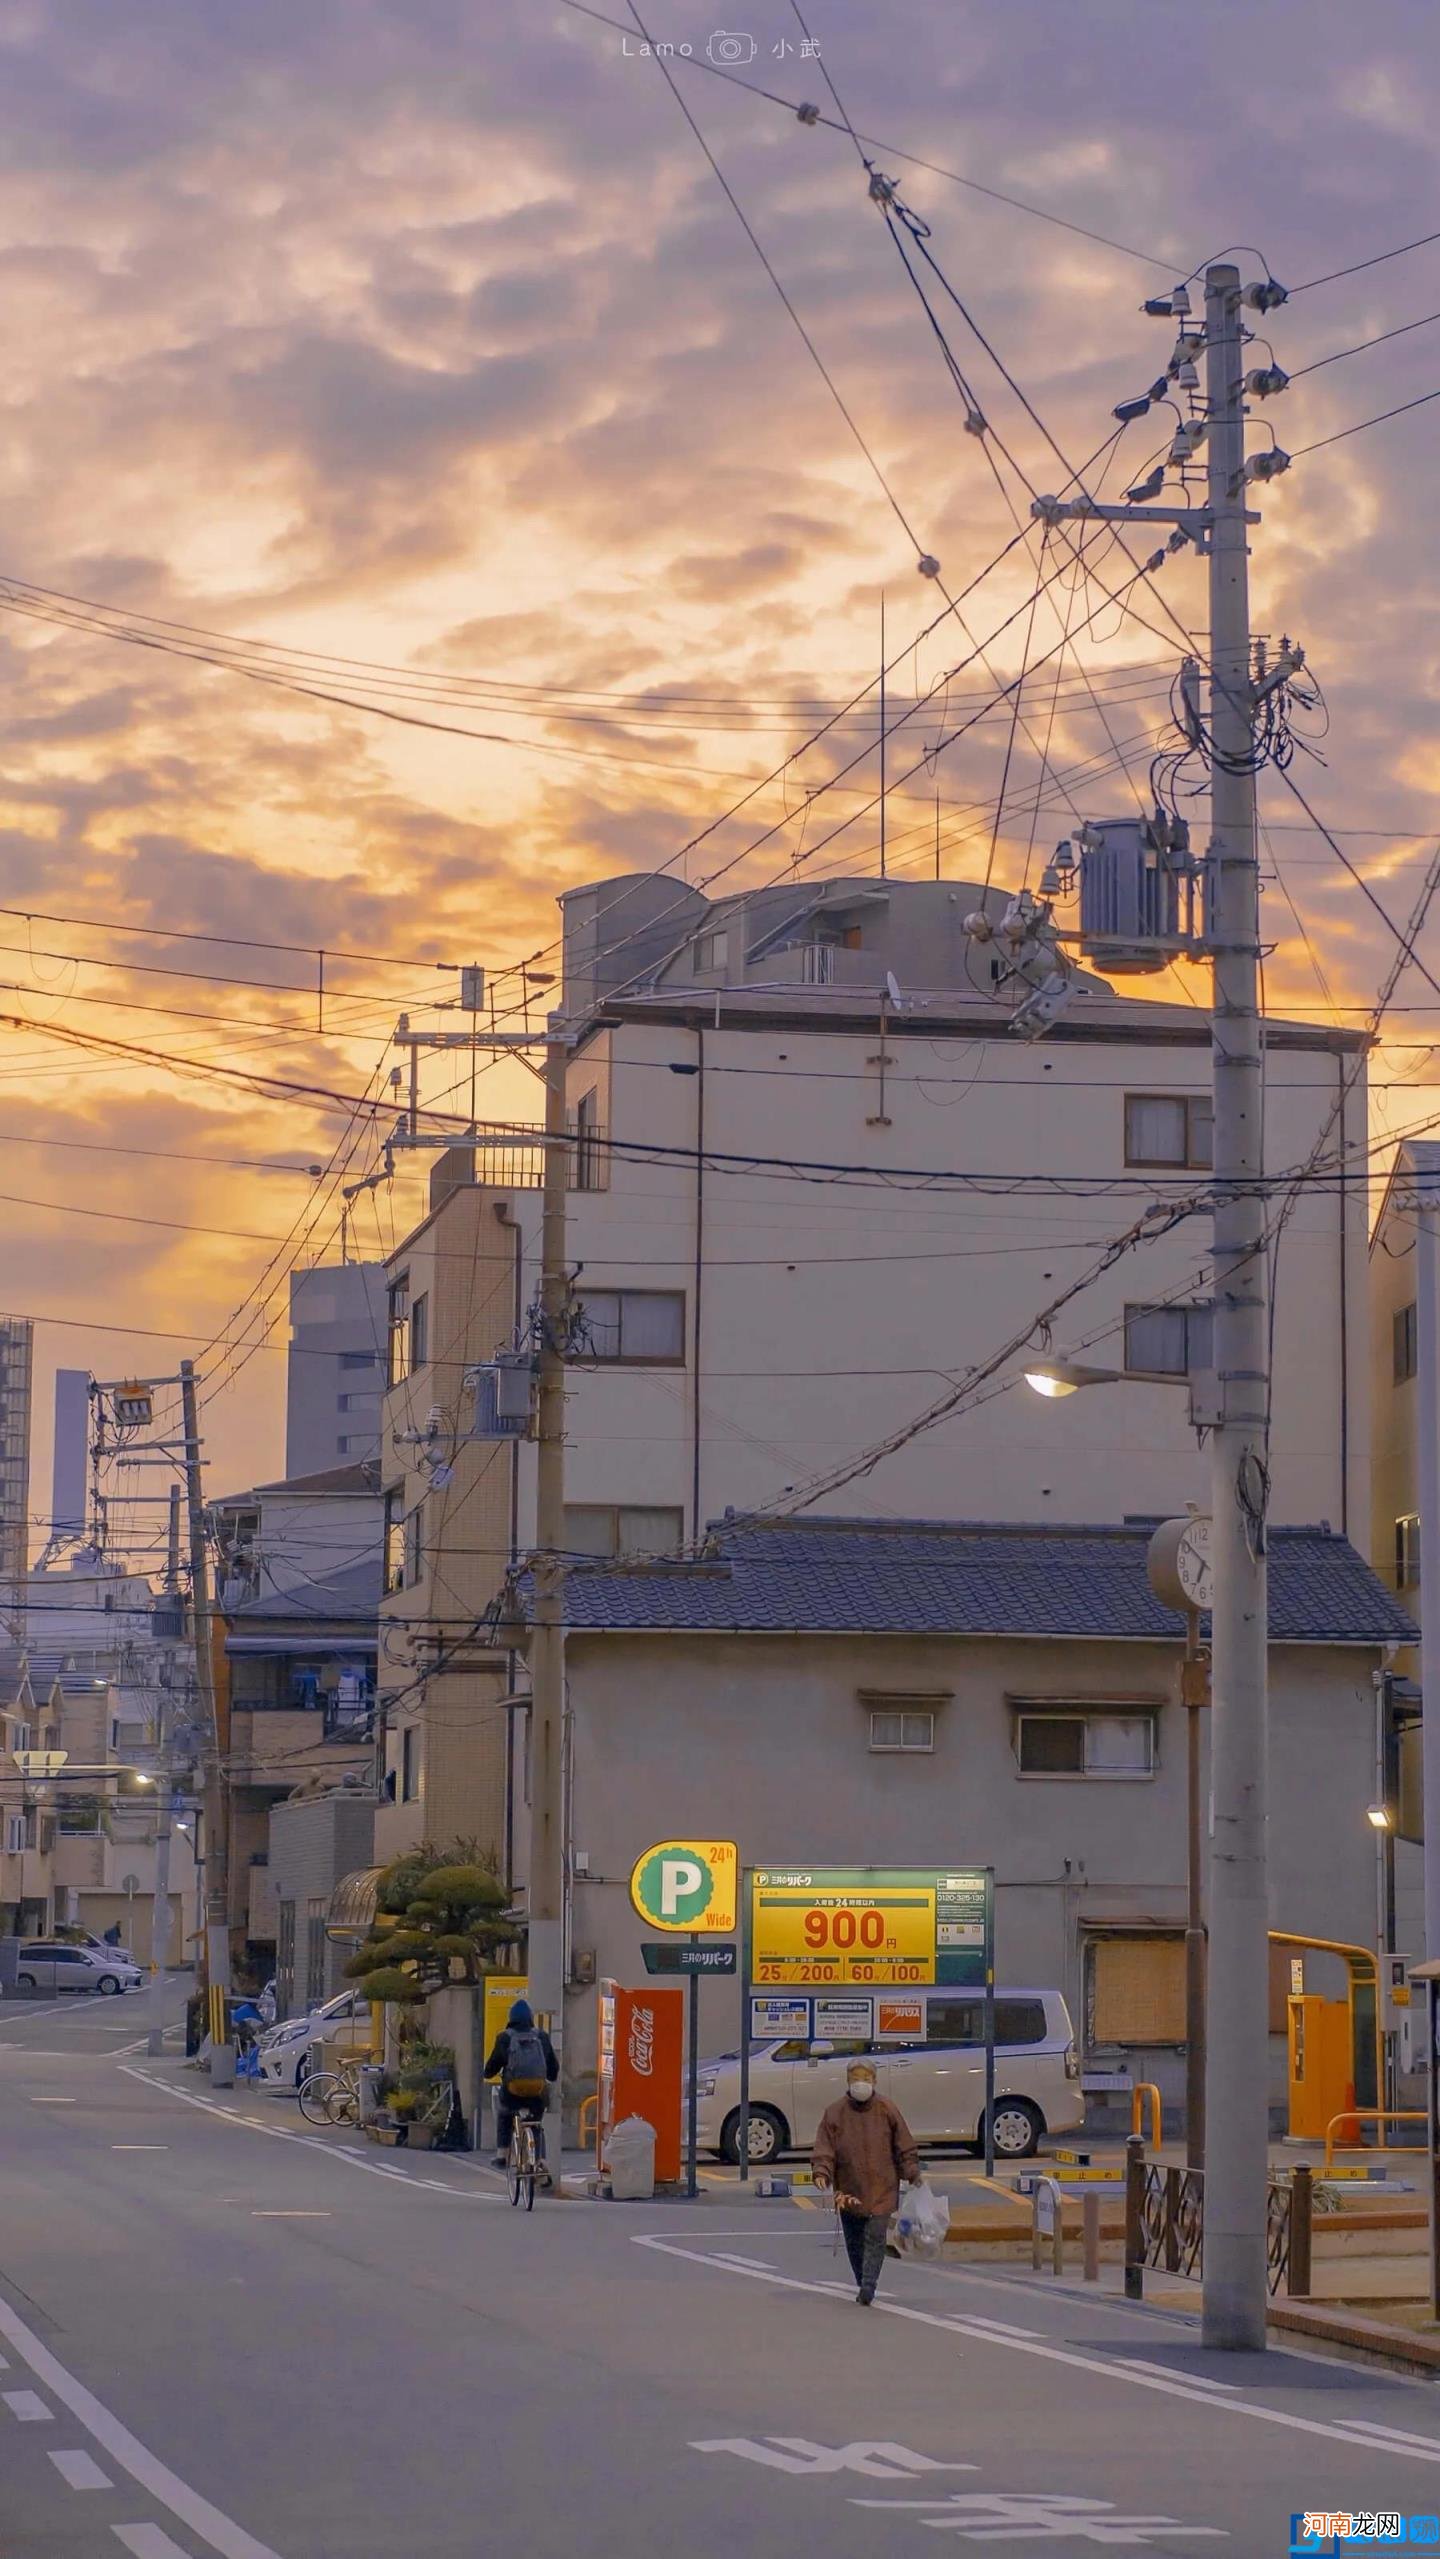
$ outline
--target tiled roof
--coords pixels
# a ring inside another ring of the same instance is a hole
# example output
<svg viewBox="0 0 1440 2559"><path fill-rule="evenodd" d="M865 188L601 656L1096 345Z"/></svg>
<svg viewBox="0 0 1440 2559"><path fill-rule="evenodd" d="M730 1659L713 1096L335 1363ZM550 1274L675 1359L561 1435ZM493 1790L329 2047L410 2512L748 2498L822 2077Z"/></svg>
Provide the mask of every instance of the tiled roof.
<svg viewBox="0 0 1440 2559"><path fill-rule="evenodd" d="M1150 1524L1081 1526L816 1519L764 1525L722 1521L711 1528L711 1555L698 1562L573 1565L565 1578L567 1623L578 1631L666 1630L680 1632L902 1632L947 1635L1175 1640L1184 1621L1152 1596L1145 1569ZM1417 1640L1412 1621L1346 1539L1321 1526L1272 1529L1269 1545L1270 1634L1275 1643L1379 1644Z"/></svg>

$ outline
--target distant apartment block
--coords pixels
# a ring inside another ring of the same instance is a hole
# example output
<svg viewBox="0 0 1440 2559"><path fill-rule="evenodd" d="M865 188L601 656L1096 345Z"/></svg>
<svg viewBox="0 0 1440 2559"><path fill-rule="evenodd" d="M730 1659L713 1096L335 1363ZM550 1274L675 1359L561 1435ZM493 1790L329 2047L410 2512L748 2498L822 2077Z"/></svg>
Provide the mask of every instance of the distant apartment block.
<svg viewBox="0 0 1440 2559"><path fill-rule="evenodd" d="M33 1360L33 1325L30 1318L0 1315L0 1579L23 1576L28 1562L28 1488L31 1432Z"/></svg>
<svg viewBox="0 0 1440 2559"><path fill-rule="evenodd" d="M380 1439L386 1311L386 1272L381 1264L356 1263L298 1270L291 1274L285 1470L287 1478L321 1473L346 1462L360 1463L377 1457Z"/></svg>

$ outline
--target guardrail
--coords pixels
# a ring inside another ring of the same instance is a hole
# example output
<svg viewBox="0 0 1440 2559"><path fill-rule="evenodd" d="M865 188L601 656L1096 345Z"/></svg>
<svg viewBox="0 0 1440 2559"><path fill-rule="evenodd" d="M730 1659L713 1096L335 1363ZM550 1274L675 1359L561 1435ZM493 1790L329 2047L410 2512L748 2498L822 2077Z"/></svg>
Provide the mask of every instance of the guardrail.
<svg viewBox="0 0 1440 2559"><path fill-rule="evenodd" d="M1422 2111L1376 2109L1349 2107L1331 2119L1325 2134L1324 2165L1325 2174L1331 2170L1335 2148L1362 2148L1368 2146L1361 2143L1337 2140L1338 2126L1372 2122L1379 2124L1390 2122L1427 2123L1427 2115ZM1423 2142L1408 2144L1378 2144L1378 2148L1402 2151L1423 2150L1428 2146Z"/></svg>
<svg viewBox="0 0 1440 2559"><path fill-rule="evenodd" d="M1127 2143L1125 2206L1124 2288L1127 2299L1142 2300L1146 2270L1162 2269L1169 2274L1203 2278L1204 2214L1204 2171L1146 2163L1144 2143L1134 2134ZM1300 2163L1288 2178L1273 2178L1268 2186L1266 2222L1267 2289L1271 2296L1283 2289L1292 2298L1308 2298L1312 2284L1313 2174L1308 2164Z"/></svg>
<svg viewBox="0 0 1440 2559"><path fill-rule="evenodd" d="M1131 2129L1133 2137L1143 2137L1143 2119L1148 2099L1150 2125L1150 2141L1152 2147L1158 2148L1162 2137L1162 2110L1160 2089L1153 2083L1137 2083L1132 2090L1131 2106L1132 2122Z"/></svg>

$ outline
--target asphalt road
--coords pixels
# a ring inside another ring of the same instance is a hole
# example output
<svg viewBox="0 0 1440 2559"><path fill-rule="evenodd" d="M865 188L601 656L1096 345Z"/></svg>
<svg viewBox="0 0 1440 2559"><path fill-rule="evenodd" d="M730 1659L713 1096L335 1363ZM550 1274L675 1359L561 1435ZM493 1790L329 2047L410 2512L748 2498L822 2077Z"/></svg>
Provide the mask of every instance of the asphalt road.
<svg viewBox="0 0 1440 2559"><path fill-rule="evenodd" d="M11 2559L435 2559L607 2559L649 2554L891 2559L941 2531L967 2549L1045 2548L1069 2559L1101 2547L1285 2556L1292 2512L1319 2509L1440 2513L1440 2402L1431 2388L1287 2353L1251 2360L1206 2358L1187 2322L1050 2289L1022 2274L890 2265L875 2309L857 2308L821 2215L718 2193L695 2207L541 2203L532 2218L510 2212L499 2183L470 2161L375 2152L349 2135L309 2134L285 2101L212 2099L197 2074L146 2059L139 2002L0 2008L0 2549Z"/></svg>

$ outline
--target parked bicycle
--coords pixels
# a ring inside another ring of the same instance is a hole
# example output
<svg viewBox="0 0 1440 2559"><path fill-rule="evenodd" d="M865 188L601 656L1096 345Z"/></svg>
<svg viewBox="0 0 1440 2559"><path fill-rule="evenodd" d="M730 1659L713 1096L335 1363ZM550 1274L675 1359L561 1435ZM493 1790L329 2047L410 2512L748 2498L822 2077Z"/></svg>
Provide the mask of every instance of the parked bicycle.
<svg viewBox="0 0 1440 2559"><path fill-rule="evenodd" d="M299 2110L306 2121L318 2126L355 2126L360 2119L359 2062L341 2063L335 2070L309 2074L300 2084L297 2091Z"/></svg>

